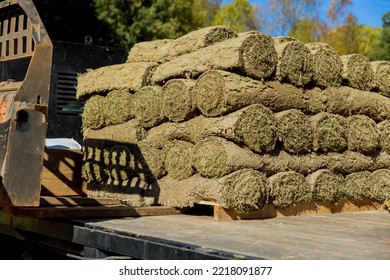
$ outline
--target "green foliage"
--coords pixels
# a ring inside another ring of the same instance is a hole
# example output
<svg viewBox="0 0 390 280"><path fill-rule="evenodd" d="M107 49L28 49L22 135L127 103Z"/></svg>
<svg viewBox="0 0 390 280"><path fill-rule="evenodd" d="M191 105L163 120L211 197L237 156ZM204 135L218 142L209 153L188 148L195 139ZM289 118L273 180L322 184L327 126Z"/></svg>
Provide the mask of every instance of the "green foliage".
<svg viewBox="0 0 390 280"><path fill-rule="evenodd" d="M360 25L358 31L359 53L369 58L376 54L373 52L373 48L380 45L382 28L375 28L371 26L365 25Z"/></svg>
<svg viewBox="0 0 390 280"><path fill-rule="evenodd" d="M165 38L176 38L192 30L194 21L191 8L195 0L148 0L144 1L138 0L93 0L95 6L98 19L108 25L110 29L112 39L124 47L130 47L137 42Z"/></svg>
<svg viewBox="0 0 390 280"><path fill-rule="evenodd" d="M216 14L213 21L213 25L224 25L230 27L237 32L242 32L254 30L257 30L260 24L260 20L257 16L257 8L255 5L251 5L248 0L233 0L232 4L223 5Z"/></svg>
<svg viewBox="0 0 390 280"><path fill-rule="evenodd" d="M194 2L192 6L192 11L194 22L194 27L204 27L212 25L213 22L215 17L221 6L221 0L194 0Z"/></svg>
<svg viewBox="0 0 390 280"><path fill-rule="evenodd" d="M386 60L390 61L390 12L388 12L382 16L382 25L383 27L379 36L379 42L378 42L372 46L371 50L368 55L370 60Z"/></svg>
<svg viewBox="0 0 390 280"><path fill-rule="evenodd" d="M342 25L332 28L328 29L323 35L322 40L332 46L337 52L340 55L350 54L355 53L359 53L359 28L356 17L351 13L347 17L345 21Z"/></svg>
<svg viewBox="0 0 390 280"><path fill-rule="evenodd" d="M315 42L320 40L322 32L323 26L324 25L315 20L298 20L291 28L289 33L288 35L293 37L299 40L304 43Z"/></svg>

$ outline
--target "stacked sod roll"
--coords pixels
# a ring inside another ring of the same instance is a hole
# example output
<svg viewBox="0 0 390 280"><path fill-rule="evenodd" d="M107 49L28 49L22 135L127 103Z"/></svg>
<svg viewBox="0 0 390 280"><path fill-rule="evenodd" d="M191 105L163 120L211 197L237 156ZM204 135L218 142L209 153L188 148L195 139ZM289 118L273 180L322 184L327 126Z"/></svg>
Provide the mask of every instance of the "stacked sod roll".
<svg viewBox="0 0 390 280"><path fill-rule="evenodd" d="M173 207L190 207L199 202L212 202L240 213L262 209L268 202L277 207L286 207L302 202L315 200L331 203L369 199L381 203L390 197L390 102L387 82L390 76L389 65L385 62L370 63L366 58L359 55L339 56L329 45L322 43L304 44L291 37L272 37L256 31L237 34L226 26L214 26L195 31L177 39L151 41L137 44L131 49L126 63L87 71L78 77L77 97L85 103L83 115L84 152L83 177L88 183L88 194L92 197L115 197L132 206L144 206L158 204Z"/></svg>

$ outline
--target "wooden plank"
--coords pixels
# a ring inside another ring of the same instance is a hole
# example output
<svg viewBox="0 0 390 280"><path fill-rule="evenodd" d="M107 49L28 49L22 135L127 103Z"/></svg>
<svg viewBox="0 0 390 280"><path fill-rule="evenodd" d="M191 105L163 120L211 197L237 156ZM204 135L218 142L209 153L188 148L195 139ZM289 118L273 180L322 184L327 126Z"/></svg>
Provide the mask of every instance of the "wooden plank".
<svg viewBox="0 0 390 280"><path fill-rule="evenodd" d="M288 216L305 216L329 214L335 213L367 211L377 210L381 208L380 204L371 200L365 200L353 202L345 200L343 200L337 203L330 203L318 201L303 202L283 208L278 208L271 204L267 204L263 209L247 213L238 213L231 209L225 209L220 206L212 204L214 208L214 220L219 221L253 219L263 219Z"/></svg>
<svg viewBox="0 0 390 280"><path fill-rule="evenodd" d="M41 183L42 188L41 193L42 196L63 196L86 195L87 186L86 182L82 180L81 176L82 168L82 152L78 149L45 149L44 158Z"/></svg>
<svg viewBox="0 0 390 280"><path fill-rule="evenodd" d="M62 197L57 197L41 196L40 201L40 205L43 206L87 206L110 205L122 205L121 201L117 199L109 198L93 198L76 196Z"/></svg>
<svg viewBox="0 0 390 280"><path fill-rule="evenodd" d="M50 218L90 218L113 217L132 217L151 216L172 215L176 215L181 213L180 211L174 208L158 206L142 207L114 206L73 206L69 207L65 206L55 206L53 207L4 207L3 209L6 214L18 217Z"/></svg>
<svg viewBox="0 0 390 280"><path fill-rule="evenodd" d="M339 259L390 259L390 236L388 232L390 215L383 211L373 211L371 212L360 212L338 213L330 215L280 217L276 219L216 222L209 216L180 215L159 217L143 217L135 219L110 219L92 222L87 224L88 227L103 232L120 234L124 236L140 237L151 240L159 239L171 244L175 242L185 244L190 248L198 247L213 252L223 251L235 256L251 256L257 259ZM369 221L376 223L377 227L359 226Z"/></svg>

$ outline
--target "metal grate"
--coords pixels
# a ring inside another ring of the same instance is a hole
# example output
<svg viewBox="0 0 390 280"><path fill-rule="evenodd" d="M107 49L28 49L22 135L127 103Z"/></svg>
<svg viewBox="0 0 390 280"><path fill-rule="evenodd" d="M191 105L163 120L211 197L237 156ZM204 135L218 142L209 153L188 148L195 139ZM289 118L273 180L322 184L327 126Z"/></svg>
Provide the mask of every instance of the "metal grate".
<svg viewBox="0 0 390 280"><path fill-rule="evenodd" d="M35 43L32 37L32 27L31 22L22 9L17 5L12 5L8 8L1 11L0 18L0 53L1 61L12 60L32 56L35 47Z"/></svg>
<svg viewBox="0 0 390 280"><path fill-rule="evenodd" d="M82 112L82 104L76 99L77 73L70 73L59 72L57 75L57 84L56 88L57 98L57 115L68 115L79 116Z"/></svg>

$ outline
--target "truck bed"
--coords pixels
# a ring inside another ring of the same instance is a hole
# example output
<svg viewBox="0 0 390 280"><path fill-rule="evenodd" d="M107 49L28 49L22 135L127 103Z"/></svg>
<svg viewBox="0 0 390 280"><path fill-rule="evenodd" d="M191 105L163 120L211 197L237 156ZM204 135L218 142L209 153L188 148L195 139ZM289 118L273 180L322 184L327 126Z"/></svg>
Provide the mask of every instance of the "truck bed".
<svg viewBox="0 0 390 280"><path fill-rule="evenodd" d="M386 211L369 211L310 216L282 217L258 220L214 221L212 217L208 216L179 215L91 220L47 220L41 219L8 217L0 212L0 232L11 234L16 231L19 235L22 231L28 235L38 236L61 241L79 248L83 258L116 258L127 257L137 259L261 259L284 260L297 259L301 260L310 259L320 260L325 259L350 259L354 260L363 259L390 259L390 214Z"/></svg>

